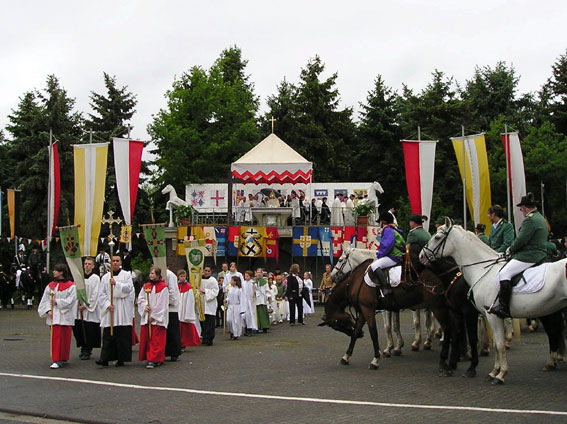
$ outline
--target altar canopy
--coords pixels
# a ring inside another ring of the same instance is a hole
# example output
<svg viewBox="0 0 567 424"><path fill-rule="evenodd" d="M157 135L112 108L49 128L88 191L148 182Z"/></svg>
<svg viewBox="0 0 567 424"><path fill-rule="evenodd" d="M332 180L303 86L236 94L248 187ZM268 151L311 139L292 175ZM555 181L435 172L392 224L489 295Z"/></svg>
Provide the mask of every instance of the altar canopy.
<svg viewBox="0 0 567 424"><path fill-rule="evenodd" d="M312 163L308 161L277 136L272 133L243 156L231 165L231 169L232 177L238 179L240 183L245 184L253 183L256 184L264 183L271 184L280 183L278 184L290 183L295 184L300 183L309 184L312 180Z"/></svg>

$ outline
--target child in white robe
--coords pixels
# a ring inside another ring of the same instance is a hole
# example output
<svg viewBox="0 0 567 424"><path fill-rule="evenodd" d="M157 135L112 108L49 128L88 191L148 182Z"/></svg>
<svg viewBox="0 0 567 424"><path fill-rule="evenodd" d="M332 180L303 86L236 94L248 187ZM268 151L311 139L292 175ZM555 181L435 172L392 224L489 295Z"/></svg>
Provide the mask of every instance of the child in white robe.
<svg viewBox="0 0 567 424"><path fill-rule="evenodd" d="M253 280L253 273L251 270L247 270L244 275L244 282L242 286L241 304L242 312L244 312L243 319L244 336L249 336L254 333L258 332L256 313L256 303L255 284Z"/></svg>
<svg viewBox="0 0 567 424"><path fill-rule="evenodd" d="M187 347L200 345L201 343L200 335L195 325L197 319L195 307L194 295L191 284L187 280L187 275L185 270L179 270L177 273L180 296L179 310L178 312L180 328L181 344L183 349Z"/></svg>
<svg viewBox="0 0 567 424"><path fill-rule="evenodd" d="M278 290L273 280L274 276L270 274L268 277L268 287L269 285L268 297L270 317L270 321L272 325L276 325L281 318L279 312L277 305L277 300Z"/></svg>
<svg viewBox="0 0 567 424"><path fill-rule="evenodd" d="M236 340L242 335L242 314L241 301L242 291L240 278L234 275L231 279L226 298L226 325L229 332L231 340Z"/></svg>
<svg viewBox="0 0 567 424"><path fill-rule="evenodd" d="M307 271L305 272L304 273L304 286L308 289L309 293L309 304L304 298L303 303L304 315L310 315L314 314L314 308L312 291L313 287L313 283L311 279L311 273Z"/></svg>

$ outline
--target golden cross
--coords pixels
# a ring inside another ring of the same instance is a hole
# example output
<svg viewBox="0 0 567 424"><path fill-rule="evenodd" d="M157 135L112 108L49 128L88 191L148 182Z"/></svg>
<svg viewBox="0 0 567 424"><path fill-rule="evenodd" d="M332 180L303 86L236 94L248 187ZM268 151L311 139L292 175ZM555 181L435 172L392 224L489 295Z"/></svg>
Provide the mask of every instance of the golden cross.
<svg viewBox="0 0 567 424"><path fill-rule="evenodd" d="M112 228L113 224L119 224L123 221L119 218L113 218L114 212L110 210L109 210L107 216L108 214L108 218L102 218L101 221L102 224L109 224L109 237L111 238L111 242L114 237L113 230Z"/></svg>
<svg viewBox="0 0 567 424"><path fill-rule="evenodd" d="M270 120L268 121L271 121L272 131L272 135L274 132L274 122L277 120L272 116Z"/></svg>

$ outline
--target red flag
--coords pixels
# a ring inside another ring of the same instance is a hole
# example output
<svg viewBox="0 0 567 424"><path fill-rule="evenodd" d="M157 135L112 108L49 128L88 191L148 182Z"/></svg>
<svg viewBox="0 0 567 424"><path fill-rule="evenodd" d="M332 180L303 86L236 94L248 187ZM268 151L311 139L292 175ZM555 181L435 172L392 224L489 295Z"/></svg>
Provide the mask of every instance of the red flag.
<svg viewBox="0 0 567 424"><path fill-rule="evenodd" d="M367 238L368 231L368 227L358 226L357 228L356 243L356 247L358 248L365 249L367 248L367 244L368 236Z"/></svg>
<svg viewBox="0 0 567 424"><path fill-rule="evenodd" d="M275 258L277 264L279 261L279 233L277 227L267 227L266 230L267 235L266 246L266 257Z"/></svg>
<svg viewBox="0 0 567 424"><path fill-rule="evenodd" d="M49 171L48 194L48 237L53 237L58 221L58 217L60 202L60 166L58 150L58 143L56 142L51 145L51 148L48 147L49 151Z"/></svg>
<svg viewBox="0 0 567 424"><path fill-rule="evenodd" d="M114 159L116 179L116 184L118 195L126 225L131 225L136 202L139 180L144 142L118 138L113 138Z"/></svg>
<svg viewBox="0 0 567 424"><path fill-rule="evenodd" d="M332 236L333 252L333 257L340 257L342 253L343 232L343 228L341 227L331 227Z"/></svg>
<svg viewBox="0 0 567 424"><path fill-rule="evenodd" d="M240 227L238 226L231 226L228 230L228 256L238 256L239 244Z"/></svg>

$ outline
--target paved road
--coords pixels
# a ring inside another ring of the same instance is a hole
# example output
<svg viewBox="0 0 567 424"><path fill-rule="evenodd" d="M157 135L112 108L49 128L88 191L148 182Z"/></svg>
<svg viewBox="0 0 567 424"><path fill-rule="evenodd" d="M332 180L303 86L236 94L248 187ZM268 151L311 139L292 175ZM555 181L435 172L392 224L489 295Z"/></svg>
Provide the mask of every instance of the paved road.
<svg viewBox="0 0 567 424"><path fill-rule="evenodd" d="M547 357L548 350L544 333L522 334L522 339L514 344L508 355L511 367L505 385L494 387L485 382L484 377L491 369L492 359L481 358L478 377L471 379L459 377L466 365L462 363L455 377L438 378L437 368L439 349L437 343L432 351L410 352L408 347L413 333L409 311L402 314L402 324L406 345L403 356L383 359L377 372L366 369L373 355L369 337L359 340L350 366L340 366L339 361L349 343L347 337L328 328L317 327L321 310L307 320L307 326L278 325L267 333L233 342L223 337L219 330L213 347L198 346L183 354L180 361L150 371L137 361L122 368L99 368L92 361L79 361L77 349L73 348L71 362L60 370L49 370L49 330L35 311L18 310L12 311L0 310L0 411L16 414L0 417L0 422L12 422L10 417L37 415L74 422L184 423L196 419L202 422L293 422L301 423L342 422L448 422L472 423L488 420L492 423L561 423L567 422L567 365L561 363L558 371L550 373L540 371ZM381 347L385 346L384 336L380 336Z"/></svg>

